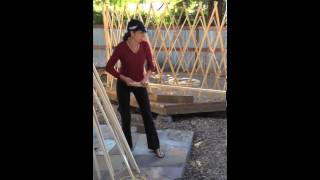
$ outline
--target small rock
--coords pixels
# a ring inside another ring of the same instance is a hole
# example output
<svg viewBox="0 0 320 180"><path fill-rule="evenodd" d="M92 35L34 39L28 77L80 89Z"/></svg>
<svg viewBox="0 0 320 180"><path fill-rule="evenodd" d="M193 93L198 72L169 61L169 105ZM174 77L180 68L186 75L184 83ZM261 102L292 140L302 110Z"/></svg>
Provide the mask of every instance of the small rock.
<svg viewBox="0 0 320 180"><path fill-rule="evenodd" d="M162 121L166 123L172 123L173 119L172 120L172 116L158 115L156 119L158 121Z"/></svg>
<svg viewBox="0 0 320 180"><path fill-rule="evenodd" d="M201 141L199 142L194 144L194 145L197 149L203 142Z"/></svg>
<svg viewBox="0 0 320 180"><path fill-rule="evenodd" d="M196 163L193 161L191 161L191 166L196 166Z"/></svg>
<svg viewBox="0 0 320 180"><path fill-rule="evenodd" d="M197 160L196 161L196 162L199 168L200 166L201 168L201 161Z"/></svg>

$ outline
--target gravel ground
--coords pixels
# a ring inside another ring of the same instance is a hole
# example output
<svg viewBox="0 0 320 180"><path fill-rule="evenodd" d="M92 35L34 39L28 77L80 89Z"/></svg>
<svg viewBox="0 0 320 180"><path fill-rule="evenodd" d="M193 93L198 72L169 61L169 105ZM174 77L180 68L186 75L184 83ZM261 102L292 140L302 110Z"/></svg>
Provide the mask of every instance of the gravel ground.
<svg viewBox="0 0 320 180"><path fill-rule="evenodd" d="M156 120L156 114L154 114L155 124L157 129L169 129L190 130L194 132L194 136L192 149L185 170L182 180L196 180L200 179L221 180L227 180L227 121L225 112L217 112L215 113L203 113L184 115L177 115L173 116L173 122L169 122ZM142 122L141 115L138 113L132 113L132 126L136 126L140 122ZM117 105L113 105L115 111L120 121L120 115L117 110Z"/></svg>

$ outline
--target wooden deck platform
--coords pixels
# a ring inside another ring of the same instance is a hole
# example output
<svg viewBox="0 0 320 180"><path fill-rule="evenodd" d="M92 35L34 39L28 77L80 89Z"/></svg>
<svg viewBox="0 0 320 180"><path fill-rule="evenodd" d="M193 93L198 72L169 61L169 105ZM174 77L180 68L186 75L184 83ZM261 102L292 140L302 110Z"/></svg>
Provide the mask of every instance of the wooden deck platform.
<svg viewBox="0 0 320 180"><path fill-rule="evenodd" d="M217 90L203 89L186 87L182 87L167 85L156 84L150 83L149 96L151 107L152 112L161 115L166 115L185 114L194 113L207 112L226 111L226 91ZM117 98L115 90L108 90L107 93L111 101L117 102ZM138 104L133 94L131 93L130 105L133 107L138 108Z"/></svg>

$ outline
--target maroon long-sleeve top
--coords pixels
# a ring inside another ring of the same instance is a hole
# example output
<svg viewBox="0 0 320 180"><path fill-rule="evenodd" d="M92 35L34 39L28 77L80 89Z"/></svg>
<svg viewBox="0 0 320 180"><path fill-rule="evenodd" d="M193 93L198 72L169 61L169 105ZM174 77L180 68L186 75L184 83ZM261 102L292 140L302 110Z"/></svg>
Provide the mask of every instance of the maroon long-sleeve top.
<svg viewBox="0 0 320 180"><path fill-rule="evenodd" d="M106 67L106 71L110 73L110 74L119 79L121 74L128 77L137 82L139 82L143 79L144 75L144 64L146 60L147 62L147 70L152 70L150 71L154 72L157 70L152 62L152 55L150 47L146 41L142 41L140 44L139 50L135 53L129 48L128 44L124 41L123 41L117 45L107 63ZM119 72L114 67L118 60L120 60L121 64L121 66Z"/></svg>

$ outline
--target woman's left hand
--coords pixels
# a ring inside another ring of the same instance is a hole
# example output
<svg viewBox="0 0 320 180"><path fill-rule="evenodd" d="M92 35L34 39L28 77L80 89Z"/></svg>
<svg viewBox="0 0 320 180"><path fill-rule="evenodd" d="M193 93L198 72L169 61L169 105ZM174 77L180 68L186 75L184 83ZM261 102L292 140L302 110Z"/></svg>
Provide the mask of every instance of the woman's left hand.
<svg viewBox="0 0 320 180"><path fill-rule="evenodd" d="M141 84L147 84L149 82L149 78L146 74L141 82L140 80Z"/></svg>

